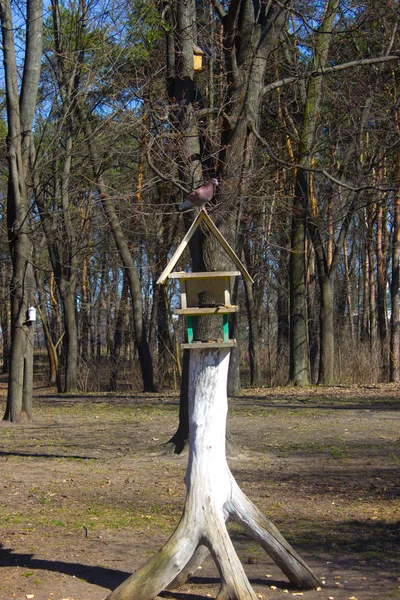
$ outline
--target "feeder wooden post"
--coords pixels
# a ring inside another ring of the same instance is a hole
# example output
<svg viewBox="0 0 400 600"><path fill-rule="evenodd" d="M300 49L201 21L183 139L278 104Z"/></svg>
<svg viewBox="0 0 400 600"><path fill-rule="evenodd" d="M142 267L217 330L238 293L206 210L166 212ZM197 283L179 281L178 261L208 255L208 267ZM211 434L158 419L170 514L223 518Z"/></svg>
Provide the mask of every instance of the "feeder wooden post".
<svg viewBox="0 0 400 600"><path fill-rule="evenodd" d="M175 532L161 550L109 595L107 600L153 600L163 589L180 587L193 574L210 551L222 579L218 600L256 600L256 596L247 578L243 567L236 553L226 527L228 519L236 520L272 557L294 586L305 589L316 587L321 584L306 563L301 559L276 528L241 491L228 467L225 450L226 420L228 407L227 382L230 351L236 340L229 340L228 314L239 309L230 302L230 279L240 274L252 281L244 266L212 222L206 212L202 209L157 282L162 284L169 278L181 280L181 308L174 311L186 317L188 328L188 343L181 345L190 351L189 374L189 456L185 480L187 492L183 514ZM197 273L171 272L201 221L207 226L240 271ZM194 341L192 316L211 316L222 317L222 338L216 340Z"/></svg>
<svg viewBox="0 0 400 600"><path fill-rule="evenodd" d="M242 524L251 536L258 541L282 569L294 586L308 589L318 586L319 581L309 568L273 525L240 490L227 465L225 449L226 418L228 406L226 391L230 348L192 349L190 357L189 386L189 457L185 479L187 493L184 510L178 527L160 551L108 596L108 600L153 600L163 589L179 587L191 576L210 551L222 579L218 600L256 600L256 595L248 580L243 567L236 553L226 527L226 521L232 519Z"/></svg>

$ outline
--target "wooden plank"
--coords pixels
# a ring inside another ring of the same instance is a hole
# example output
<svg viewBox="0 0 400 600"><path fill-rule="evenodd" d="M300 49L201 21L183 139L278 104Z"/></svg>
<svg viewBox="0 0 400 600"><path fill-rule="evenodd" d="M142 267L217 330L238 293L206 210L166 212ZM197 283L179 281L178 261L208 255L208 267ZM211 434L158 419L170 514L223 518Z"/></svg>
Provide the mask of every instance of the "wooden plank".
<svg viewBox="0 0 400 600"><path fill-rule="evenodd" d="M185 272L176 272L170 273L169 278L172 279L200 279L225 278L233 277L242 275L240 271L220 271L216 272L212 271L210 272L193 272L189 273Z"/></svg>
<svg viewBox="0 0 400 600"><path fill-rule="evenodd" d="M231 296L229 286L226 286L224 290L224 302L225 306L230 306L231 304Z"/></svg>
<svg viewBox="0 0 400 600"><path fill-rule="evenodd" d="M195 349L208 350L206 349L219 348L236 347L236 340L231 340L228 342L204 342L182 343L180 348L190 350Z"/></svg>
<svg viewBox="0 0 400 600"><path fill-rule="evenodd" d="M174 314L188 316L192 315L192 316L218 315L228 314L231 313L238 312L238 306L228 306L230 307L222 306L217 306L215 307L201 307L203 308L195 307L190 307L186 308L174 309Z"/></svg>
<svg viewBox="0 0 400 600"><path fill-rule="evenodd" d="M219 231L204 209L201 209L199 213L181 242L175 252L157 281L157 284L164 284L167 279L171 276L173 269L202 221L203 221L219 242L225 251L237 267L244 278L254 283L254 282L244 265L224 237Z"/></svg>
<svg viewBox="0 0 400 600"><path fill-rule="evenodd" d="M186 285L184 281L180 284L180 292L181 304L181 308L187 308L188 303L187 300L187 294Z"/></svg>
<svg viewBox="0 0 400 600"><path fill-rule="evenodd" d="M182 254L188 245L191 239L198 227L201 222L204 218L204 212L200 211L198 215L187 232L170 260L162 273L158 279L156 283L159 284L164 284Z"/></svg>

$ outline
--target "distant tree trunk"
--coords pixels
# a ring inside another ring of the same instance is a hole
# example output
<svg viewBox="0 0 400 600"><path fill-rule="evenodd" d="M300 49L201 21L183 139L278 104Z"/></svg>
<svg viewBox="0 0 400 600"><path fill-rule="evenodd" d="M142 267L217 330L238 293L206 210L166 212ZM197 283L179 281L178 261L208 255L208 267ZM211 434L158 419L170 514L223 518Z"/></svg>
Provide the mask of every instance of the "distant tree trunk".
<svg viewBox="0 0 400 600"><path fill-rule="evenodd" d="M376 342L377 334L376 298L376 285L375 278L373 242L374 238L373 225L373 209L372 205L368 205L367 210L367 242L368 274L368 295L369 317L369 338L371 350L374 348Z"/></svg>
<svg viewBox="0 0 400 600"><path fill-rule="evenodd" d="M26 320L26 312L29 306L33 302L34 284L29 227L29 204L26 184L29 168L29 151L31 146L33 117L36 104L42 48L42 0L27 0L27 25L23 76L19 94L17 69L11 8L9 0L1 0L0 7L7 107L8 135L7 143L9 172L7 202L7 227L13 270L10 293L11 299L11 343L10 366L6 411L3 419L17 422L25 409L30 419L32 412L32 382L25 379L32 376L33 344L30 326Z"/></svg>
<svg viewBox="0 0 400 600"><path fill-rule="evenodd" d="M46 310L40 307L45 306L45 297L43 277L43 272L39 270L35 273L38 296L38 308L41 320L45 338L45 342L48 356L49 366L49 379L48 381L49 385L55 385L57 382L58 362L58 358L55 344L53 342L47 320Z"/></svg>
<svg viewBox="0 0 400 600"><path fill-rule="evenodd" d="M347 305L348 318L349 322L349 331L351 340L353 343L355 338L354 333L353 310L352 304L351 287L351 283L349 273L349 264L347 252L347 238L345 238L343 248L345 274L346 303Z"/></svg>
<svg viewBox="0 0 400 600"><path fill-rule="evenodd" d="M289 351L290 330L289 325L289 298L288 281L286 265L278 268L277 302L277 353L279 358ZM282 253L279 258L279 263L281 266L283 259ZM282 276L282 272L281 269L284 269L285 276Z"/></svg>
<svg viewBox="0 0 400 600"><path fill-rule="evenodd" d="M170 312L169 300L168 293L165 287L156 286L153 298L153 311L151 329L151 334L149 334L149 341L152 340L152 346L155 352L158 356L158 378L161 385L166 379L171 370L171 364L175 374L176 372L176 364L175 347L173 337L174 326ZM164 208L159 229L157 233L156 252L155 262L157 265L157 271L154 276L154 280L156 280L168 263L168 255L175 240L178 233L179 215L173 216L171 214L172 205L168 204L166 208ZM163 196L166 192L160 186L159 191L159 197L161 202L165 202Z"/></svg>
<svg viewBox="0 0 400 600"><path fill-rule="evenodd" d="M123 333L125 329L128 306L128 299L129 289L128 280L124 273L123 284L114 333L114 341L112 349L111 362L112 366L109 387L109 391L117 391L117 387L120 364L120 357L123 339Z"/></svg>
<svg viewBox="0 0 400 600"><path fill-rule="evenodd" d="M258 322L254 297L253 292L253 285L251 281L246 280L245 282L246 302L248 315L249 331L249 347L250 375L250 386L260 387L261 383L260 346Z"/></svg>
<svg viewBox="0 0 400 600"><path fill-rule="evenodd" d="M88 285L88 279L89 261L87 256L84 256L82 263L81 278L81 294L80 317L80 334L79 338L80 344L80 354L83 361L86 362L89 360L90 350L90 335L89 312Z"/></svg>
<svg viewBox="0 0 400 600"><path fill-rule="evenodd" d="M318 382L323 385L333 385L334 381L334 280L340 261L340 257L344 243L356 205L357 199L357 194L353 194L340 230L333 252L330 265L329 264L320 231L315 220L310 217L309 226L310 234L313 244L315 254L321 298L320 315L320 353L319 376Z"/></svg>
<svg viewBox="0 0 400 600"><path fill-rule="evenodd" d="M249 337L248 346L250 369L250 385L256 387L261 386L261 360L260 355L261 351L258 319L257 308L253 288L254 284L247 279L244 283L249 330ZM250 233L247 227L243 234L245 238L243 245L244 254L248 268L251 269Z"/></svg>
<svg viewBox="0 0 400 600"><path fill-rule="evenodd" d="M333 296L334 289L333 282L329 277L325 276L320 278L321 301L320 314L320 349L319 384L324 385L332 385L334 381L334 294Z"/></svg>
<svg viewBox="0 0 400 600"><path fill-rule="evenodd" d="M232 396L236 394L240 391L241 387L240 358L240 348L237 346L232 348L230 357L228 377L228 395ZM231 339L238 339L239 335L239 322L237 313L232 313L229 316L229 334ZM238 297L239 279L235 278L232 296L232 303L237 306L238 303Z"/></svg>
<svg viewBox="0 0 400 600"><path fill-rule="evenodd" d="M310 188L310 175L307 169L312 168L313 158L313 149L322 94L322 77L315 77L310 80L307 91L307 98L305 103L298 155L298 164L306 168L299 167L296 172L295 195L293 200L290 267L289 269L291 302L290 311L291 354L289 379L296 385L304 386L310 384L307 325L306 268L305 246L307 217L311 207ZM314 66L316 70L324 68L327 62L332 30L335 21L339 0L328 0L325 6L324 17L318 31L314 56Z"/></svg>
<svg viewBox="0 0 400 600"><path fill-rule="evenodd" d="M69 282L61 287L60 294L62 292L64 313L65 335L63 340L63 344L65 364L64 392L68 393L72 393L76 392L78 388L77 381L78 344L76 316L76 304L75 287Z"/></svg>
<svg viewBox="0 0 400 600"><path fill-rule="evenodd" d="M392 262L391 301L390 338L390 382L400 382L400 310L399 306L400 300L400 203L400 152L397 153L396 174L396 183L397 191L394 200L393 231ZM400 111L398 111L398 131L400 131Z"/></svg>
<svg viewBox="0 0 400 600"><path fill-rule="evenodd" d="M386 341L387 335L386 293L387 274L386 269L387 259L386 255L387 251L387 234L386 211L383 206L382 196L382 192L378 192L378 197L376 205L376 223L377 227L376 238L376 253L377 275L377 314L379 337L382 343ZM382 177L379 177L377 183L379 185Z"/></svg>
<svg viewBox="0 0 400 600"><path fill-rule="evenodd" d="M361 315L359 316L360 326L360 341L370 340L369 301L369 266L367 244L363 245L361 252L362 254L361 260L362 264L361 281L360 289L362 289L361 296Z"/></svg>
<svg viewBox="0 0 400 600"><path fill-rule="evenodd" d="M9 292L9 279L7 275L8 268L6 267L7 263L4 259L1 266L1 289L0 312L0 325L2 332L2 357L3 359L2 372L7 374L9 369L10 347L10 328L9 313L10 309Z"/></svg>
<svg viewBox="0 0 400 600"><path fill-rule="evenodd" d="M103 208L108 220L129 284L130 293L132 302L133 318L135 332L135 336L138 352L144 391L155 391L153 367L153 362L148 343L145 325L143 315L142 289L135 264L113 203L110 197L105 180L102 173L101 164L101 160L94 146L94 141L90 123L90 117L86 114L82 114L82 120L84 124L89 153L92 163L97 186L100 192Z"/></svg>
<svg viewBox="0 0 400 600"><path fill-rule="evenodd" d="M315 384L318 380L319 356L319 345L320 331L318 313L319 306L317 288L317 276L315 262L315 253L311 242L307 239L306 247L307 263L307 277L306 282L307 304L308 331L310 368L310 382Z"/></svg>
<svg viewBox="0 0 400 600"><path fill-rule="evenodd" d="M296 178L295 195L293 202L292 215L291 246L289 265L290 293L290 360L289 379L294 385L305 386L310 384L308 338L308 326L306 284L306 211L308 195L308 177L305 172L299 170Z"/></svg>

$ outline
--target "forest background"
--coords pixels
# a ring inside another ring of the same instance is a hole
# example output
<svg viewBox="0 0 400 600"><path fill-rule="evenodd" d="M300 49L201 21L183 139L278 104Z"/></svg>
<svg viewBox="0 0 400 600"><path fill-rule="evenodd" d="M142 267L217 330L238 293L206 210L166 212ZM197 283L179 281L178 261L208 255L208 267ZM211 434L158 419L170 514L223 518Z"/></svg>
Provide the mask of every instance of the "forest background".
<svg viewBox="0 0 400 600"><path fill-rule="evenodd" d="M118 390L124 385L136 390L177 389L187 362L178 347L184 336L184 323L171 316L178 302L178 289L172 285L166 290L155 283L195 215L178 213L177 207L190 190L217 175L220 184L208 210L215 223L243 261L255 281L235 284L233 297L242 310L230 321L230 337L239 340L230 363L229 391L237 391L242 383L256 386L383 382L400 380L399 257L400 253L400 196L399 3L394 0L304 2L263 0L138 2L84 0L43 3L33 0L11 5L10 0L0 0L4 66L0 129L1 260L0 313L4 371L9 373L6 419L16 421L29 406L33 346L43 362L47 351L49 380L61 392ZM178 266L182 270L229 270L229 263L202 230ZM35 328L25 319L28 307L36 306L40 317Z"/></svg>

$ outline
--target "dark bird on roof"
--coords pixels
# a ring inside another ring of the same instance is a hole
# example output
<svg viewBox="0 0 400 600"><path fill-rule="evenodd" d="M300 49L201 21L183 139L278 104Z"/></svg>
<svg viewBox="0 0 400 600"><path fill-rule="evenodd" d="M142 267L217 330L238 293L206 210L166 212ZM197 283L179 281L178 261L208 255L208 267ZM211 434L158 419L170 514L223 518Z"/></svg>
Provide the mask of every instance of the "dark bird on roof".
<svg viewBox="0 0 400 600"><path fill-rule="evenodd" d="M201 208L208 202L211 200L215 192L215 189L218 184L218 178L212 178L210 182L192 191L184 200L179 207L179 211L191 210L197 207Z"/></svg>

